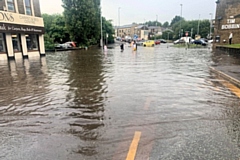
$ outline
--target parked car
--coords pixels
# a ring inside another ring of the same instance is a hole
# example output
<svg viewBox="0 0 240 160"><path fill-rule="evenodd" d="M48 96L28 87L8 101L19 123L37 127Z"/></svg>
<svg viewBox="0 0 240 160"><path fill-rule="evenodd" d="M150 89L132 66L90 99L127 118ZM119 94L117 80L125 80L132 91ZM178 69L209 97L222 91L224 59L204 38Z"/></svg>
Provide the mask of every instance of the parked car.
<svg viewBox="0 0 240 160"><path fill-rule="evenodd" d="M163 43L167 43L167 41L163 39L160 39L160 42Z"/></svg>
<svg viewBox="0 0 240 160"><path fill-rule="evenodd" d="M117 37L116 39L117 41L121 41L123 39L121 37Z"/></svg>
<svg viewBox="0 0 240 160"><path fill-rule="evenodd" d="M147 42L146 40L143 44L144 47L154 47L155 45L155 44L154 40L148 40Z"/></svg>
<svg viewBox="0 0 240 160"><path fill-rule="evenodd" d="M137 46L143 46L143 43L146 41L143 40L138 41L136 42Z"/></svg>
<svg viewBox="0 0 240 160"><path fill-rule="evenodd" d="M174 40L174 44L180 44L185 43L184 39L179 39L175 41Z"/></svg>
<svg viewBox="0 0 240 160"><path fill-rule="evenodd" d="M66 49L76 47L76 46L75 42L68 42L61 44L57 44L55 45L55 49Z"/></svg>
<svg viewBox="0 0 240 160"><path fill-rule="evenodd" d="M195 40L193 43L197 45L207 46L206 45L208 44L202 39L197 39L199 40Z"/></svg>
<svg viewBox="0 0 240 160"><path fill-rule="evenodd" d="M161 43L161 41L159 40L155 40L155 45L160 45Z"/></svg>

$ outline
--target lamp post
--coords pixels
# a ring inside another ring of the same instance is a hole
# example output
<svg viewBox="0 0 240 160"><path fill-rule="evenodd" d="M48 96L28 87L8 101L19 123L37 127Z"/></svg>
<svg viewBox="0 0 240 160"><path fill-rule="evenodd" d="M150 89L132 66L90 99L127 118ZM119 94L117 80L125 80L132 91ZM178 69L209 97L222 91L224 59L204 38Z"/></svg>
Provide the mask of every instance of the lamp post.
<svg viewBox="0 0 240 160"><path fill-rule="evenodd" d="M158 22L158 15L156 15L156 28L155 35L155 39L156 41L156 37L158 30L157 24Z"/></svg>
<svg viewBox="0 0 240 160"><path fill-rule="evenodd" d="M210 28L209 37L211 40L212 28L212 18L213 14L211 12L210 14L211 17L210 22Z"/></svg>
<svg viewBox="0 0 240 160"><path fill-rule="evenodd" d="M182 6L184 5L180 4L181 8L180 21L180 31L182 28ZM180 33L180 39L182 37L182 33Z"/></svg>
<svg viewBox="0 0 240 160"><path fill-rule="evenodd" d="M102 25L103 27L102 20L102 13L101 0L100 3L100 16L101 30L101 35L100 46L103 51L103 34Z"/></svg>
<svg viewBox="0 0 240 160"><path fill-rule="evenodd" d="M121 7L119 7L118 10L118 35L119 37L119 33L120 23L120 11Z"/></svg>
<svg viewBox="0 0 240 160"><path fill-rule="evenodd" d="M200 22L200 17L201 15L199 13L199 17L198 26L197 35L199 35Z"/></svg>

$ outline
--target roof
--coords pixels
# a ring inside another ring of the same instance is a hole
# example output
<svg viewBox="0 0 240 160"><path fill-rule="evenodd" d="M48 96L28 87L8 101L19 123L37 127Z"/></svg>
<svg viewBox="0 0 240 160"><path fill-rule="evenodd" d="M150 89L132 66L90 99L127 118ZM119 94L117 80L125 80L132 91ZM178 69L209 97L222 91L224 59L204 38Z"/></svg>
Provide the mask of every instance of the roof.
<svg viewBox="0 0 240 160"><path fill-rule="evenodd" d="M135 28L137 29L141 29L145 27L146 27L147 31L148 30L148 26L146 25L140 25Z"/></svg>
<svg viewBox="0 0 240 160"><path fill-rule="evenodd" d="M137 25L135 24L131 24L129 25L117 26L116 29L121 28L119 29L128 28L135 27Z"/></svg>

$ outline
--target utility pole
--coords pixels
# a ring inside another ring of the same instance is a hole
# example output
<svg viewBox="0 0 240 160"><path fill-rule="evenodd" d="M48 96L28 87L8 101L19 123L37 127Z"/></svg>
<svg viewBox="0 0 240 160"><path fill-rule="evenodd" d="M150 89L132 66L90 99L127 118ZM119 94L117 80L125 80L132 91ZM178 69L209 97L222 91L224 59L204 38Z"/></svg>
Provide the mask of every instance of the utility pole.
<svg viewBox="0 0 240 160"><path fill-rule="evenodd" d="M192 39L193 32L193 28L191 28L191 37Z"/></svg>
<svg viewBox="0 0 240 160"><path fill-rule="evenodd" d="M184 5L180 4L181 8L180 21L180 32L182 28L182 6ZM180 33L180 39L182 37L182 33Z"/></svg>
<svg viewBox="0 0 240 160"><path fill-rule="evenodd" d="M211 12L210 14L211 17L210 22L210 28L209 37L211 40L212 28L212 18L213 14Z"/></svg>
<svg viewBox="0 0 240 160"><path fill-rule="evenodd" d="M200 22L200 15L199 13L199 17L198 26L197 35L199 35Z"/></svg>
<svg viewBox="0 0 240 160"><path fill-rule="evenodd" d="M102 23L102 13L101 0L100 1L100 16L101 30L101 35L100 46L103 51L103 36Z"/></svg>
<svg viewBox="0 0 240 160"><path fill-rule="evenodd" d="M155 39L156 41L156 37L158 30L158 25L157 27L158 19L158 15L156 15L156 28L155 35Z"/></svg>
<svg viewBox="0 0 240 160"><path fill-rule="evenodd" d="M119 7L118 10L118 35L119 37L119 33L120 23L120 11L121 7Z"/></svg>

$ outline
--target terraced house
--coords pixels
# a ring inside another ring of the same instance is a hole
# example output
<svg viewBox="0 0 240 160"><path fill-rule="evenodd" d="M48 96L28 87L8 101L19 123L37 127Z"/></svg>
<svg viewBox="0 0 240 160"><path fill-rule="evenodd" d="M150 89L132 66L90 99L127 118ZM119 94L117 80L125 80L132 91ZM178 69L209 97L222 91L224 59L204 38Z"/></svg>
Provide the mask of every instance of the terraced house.
<svg viewBox="0 0 240 160"><path fill-rule="evenodd" d="M228 43L228 41L230 33L231 31L233 34L233 40L232 42L236 44L236 43L240 43L240 1L238 0L216 0L217 7L216 12L216 16L214 24L214 32L215 40L216 44L221 44Z"/></svg>
<svg viewBox="0 0 240 160"><path fill-rule="evenodd" d="M0 0L0 60L6 60L9 58L17 58L45 55L44 38L44 24L43 19L41 15L39 0Z"/></svg>

